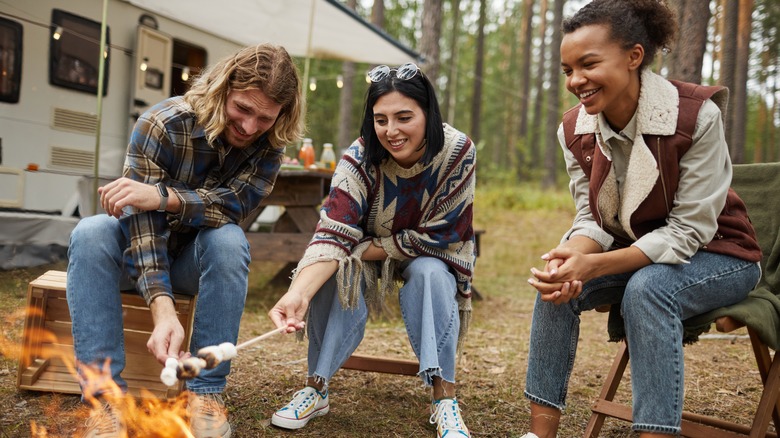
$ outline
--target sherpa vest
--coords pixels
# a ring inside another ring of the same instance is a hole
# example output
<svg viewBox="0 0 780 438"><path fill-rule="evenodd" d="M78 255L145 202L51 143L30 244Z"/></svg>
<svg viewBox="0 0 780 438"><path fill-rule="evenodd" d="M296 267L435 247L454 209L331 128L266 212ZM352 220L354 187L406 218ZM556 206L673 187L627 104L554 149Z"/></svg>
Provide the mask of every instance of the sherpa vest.
<svg viewBox="0 0 780 438"><path fill-rule="evenodd" d="M692 145L692 138L699 112L704 102L724 87L704 86L675 81L671 81L677 88L680 99L676 133L670 136L642 135L657 163L659 176L651 192L631 215L630 224L633 232L638 238L649 232L666 225L667 218L672 209L680 177L679 162ZM725 205L717 220L718 228L713 240L700 248L706 251L733 256L748 261L761 261L761 251L744 203L733 189L729 189ZM611 162L605 157L596 143L596 133L574 135L580 104L565 112L563 119L563 128L567 148L572 152L589 181L589 205L596 221L603 228L601 215L598 209L598 195L611 167ZM629 246L632 242L608 229L604 229L615 238L615 247Z"/></svg>

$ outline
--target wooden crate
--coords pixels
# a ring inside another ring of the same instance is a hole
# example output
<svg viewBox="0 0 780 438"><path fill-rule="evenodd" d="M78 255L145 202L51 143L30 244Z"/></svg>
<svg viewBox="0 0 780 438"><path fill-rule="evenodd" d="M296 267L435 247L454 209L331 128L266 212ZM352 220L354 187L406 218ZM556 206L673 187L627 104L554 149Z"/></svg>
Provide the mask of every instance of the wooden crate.
<svg viewBox="0 0 780 438"><path fill-rule="evenodd" d="M66 299L66 273L62 271L49 271L29 283L26 315L23 334L23 344L18 370L17 385L19 389L80 394L81 390L73 371L75 361L70 316ZM151 313L143 298L134 292L122 293L122 298L126 365L122 375L128 385L129 394L140 397L142 388L159 398L176 397L183 389L183 381L172 387L165 386L160 380L160 374L163 368L147 350L146 344L153 329ZM176 312L185 331L185 342L182 349L188 351L194 316L195 297L176 294Z"/></svg>

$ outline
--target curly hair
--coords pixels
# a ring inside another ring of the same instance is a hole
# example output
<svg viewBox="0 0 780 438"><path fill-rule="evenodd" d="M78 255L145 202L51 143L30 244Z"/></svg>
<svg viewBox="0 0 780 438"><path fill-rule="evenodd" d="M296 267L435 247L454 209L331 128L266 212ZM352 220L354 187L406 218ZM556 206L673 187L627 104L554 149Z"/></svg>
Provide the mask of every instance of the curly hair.
<svg viewBox="0 0 780 438"><path fill-rule="evenodd" d="M677 29L677 20L675 14L669 8L664 0L594 0L584 6L571 17L564 20L561 29L564 34L572 33L581 27L589 25L609 25L611 39L618 41L624 49L628 49L639 43L643 47L645 54L641 67L643 68L653 62L655 55L659 48L668 50L670 44L675 41Z"/></svg>
<svg viewBox="0 0 780 438"><path fill-rule="evenodd" d="M262 91L266 96L281 106L279 116L267 134L270 142L275 148L280 148L299 140L302 135L301 104L301 83L297 69L291 57L283 47L267 44L246 47L212 65L200 74L183 98L192 106L198 121L205 129L209 142L214 141L225 129L228 123L225 105L229 91L255 89Z"/></svg>

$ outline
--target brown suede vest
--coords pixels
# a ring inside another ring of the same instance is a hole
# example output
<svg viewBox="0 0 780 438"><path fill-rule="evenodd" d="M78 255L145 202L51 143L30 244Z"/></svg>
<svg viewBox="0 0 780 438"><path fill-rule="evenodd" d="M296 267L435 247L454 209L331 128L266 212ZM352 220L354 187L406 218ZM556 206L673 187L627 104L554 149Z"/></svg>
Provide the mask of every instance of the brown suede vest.
<svg viewBox="0 0 780 438"><path fill-rule="evenodd" d="M676 134L669 136L647 135L643 137L658 165L659 177L651 192L630 217L631 230L638 237L666 225L667 218L672 209L680 177L679 162L692 145L692 138L699 112L704 101L723 88L671 81L677 87L680 98ZM745 204L733 190L729 189L725 205L717 220L718 229L712 241L703 246L702 250L728 255L751 261L761 261L761 253L754 230L747 213ZM574 135L580 104L564 113L563 120L564 134L567 148L572 152L589 181L589 205L596 221L601 227L602 221L598 208L598 195L612 165L597 146L595 134ZM615 237L615 247L629 246L631 242L606 230Z"/></svg>

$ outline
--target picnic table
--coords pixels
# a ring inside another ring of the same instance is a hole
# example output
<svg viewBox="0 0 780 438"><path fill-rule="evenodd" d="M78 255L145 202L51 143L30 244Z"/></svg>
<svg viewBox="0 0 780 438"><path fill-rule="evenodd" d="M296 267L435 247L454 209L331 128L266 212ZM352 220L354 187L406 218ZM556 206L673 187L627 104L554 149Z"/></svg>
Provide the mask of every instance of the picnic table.
<svg viewBox="0 0 780 438"><path fill-rule="evenodd" d="M321 169L314 170L294 169L282 169L278 176L272 192L261 204L261 208L245 220L241 225L251 246L251 257L253 261L266 261L287 262L286 266L279 272L274 280L288 281L290 273L302 256L314 232L319 219L319 207L329 191L333 171ZM267 206L280 206L285 210L269 230L250 231L251 226Z"/></svg>

